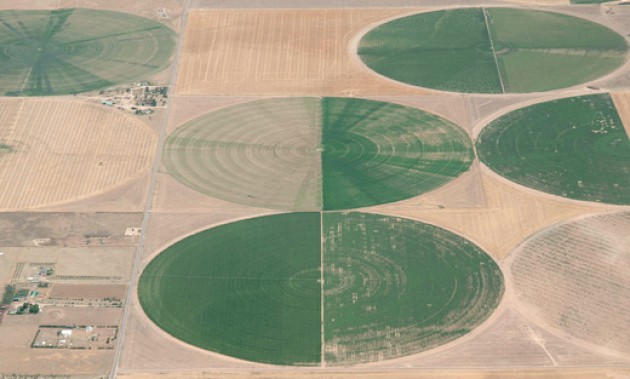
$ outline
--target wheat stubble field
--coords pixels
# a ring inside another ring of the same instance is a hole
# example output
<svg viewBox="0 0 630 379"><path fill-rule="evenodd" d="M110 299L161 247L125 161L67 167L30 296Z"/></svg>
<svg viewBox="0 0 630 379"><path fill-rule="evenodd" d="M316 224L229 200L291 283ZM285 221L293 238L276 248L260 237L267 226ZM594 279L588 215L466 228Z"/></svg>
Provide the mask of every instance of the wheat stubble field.
<svg viewBox="0 0 630 379"><path fill-rule="evenodd" d="M0 160L0 175L11 180L4 183L0 196L0 210L15 210L38 207L82 198L113 188L133 179L147 174L157 141L155 134L143 123L127 115L109 110L98 105L74 100L32 99L14 99L2 98L0 102L0 120L2 127L0 138L4 151Z"/></svg>
<svg viewBox="0 0 630 379"><path fill-rule="evenodd" d="M151 120L103 106L94 92L70 97L0 98L0 290L3 295L25 293L43 306L40 315L5 315L0 326L0 376L92 378L433 378L630 378L630 344L627 338L628 203L625 194L630 141L630 73L627 54L630 8L613 4L581 6L537 1L437 2L431 0L340 2L275 1L169 0L106 4L93 0L84 7L122 11L150 19L148 34L169 27L177 33L177 46L152 46L163 53L158 64L131 70L170 82L168 106ZM0 25L18 45L3 49L9 59L39 60L46 54L64 57L64 49L52 43L39 51L34 43L83 24L62 22L67 14L86 14L61 10L77 1L63 0L24 4L20 8L54 10L45 26L19 29L8 23ZM41 326L65 327L107 325L118 328L110 350L32 348ZM456 85L476 61L461 58L463 53L482 56L483 68L507 81L485 95ZM563 37L573 27L596 39L590 31L602 32L616 41L609 49L586 48ZM570 61L589 75L558 69L551 84L540 71L527 69L532 57L550 62ZM136 34L132 28L71 54L97 54ZM449 83L426 88L396 81L396 73ZM51 288L28 283L44 269L50 269ZM448 23L464 13L469 34ZM125 205L133 195L145 210ZM78 84L90 75L73 68ZM162 72L152 73L168 59L174 64ZM546 36L561 21L563 34ZM459 44L469 40L483 41L478 47ZM0 0L0 9L14 9ZM553 189L554 174L561 189ZM23 304L8 298L11 307Z"/></svg>

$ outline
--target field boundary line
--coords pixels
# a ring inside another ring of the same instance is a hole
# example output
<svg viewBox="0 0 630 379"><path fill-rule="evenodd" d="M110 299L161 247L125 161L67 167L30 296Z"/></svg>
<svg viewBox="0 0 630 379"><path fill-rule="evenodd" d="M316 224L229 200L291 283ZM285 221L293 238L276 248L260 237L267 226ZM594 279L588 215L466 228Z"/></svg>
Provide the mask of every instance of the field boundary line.
<svg viewBox="0 0 630 379"><path fill-rule="evenodd" d="M325 244L323 216L324 212L320 212L320 273L321 305L320 303L321 311L321 367L324 368L326 367L325 354L325 313L324 309L325 303L324 270L324 246Z"/></svg>
<svg viewBox="0 0 630 379"><path fill-rule="evenodd" d="M114 379L116 378L124 345L126 330L126 325L128 321L135 288L135 284L139 275L138 271L145 242L145 237L149 220L152 210L152 205L158 173L161 161L161 153L165 140L169 117L169 112L172 107L167 104L162 117L157 145L156 152L151 171L149 185L146 194L145 205L139 240L134 254L131 274L119 330L117 345L114 350L114 357L109 374L109 379ZM179 59L191 0L186 0L182 12L182 19L178 39L171 66L172 71L168 91L169 99L172 99L174 94L174 86L177 78Z"/></svg>
<svg viewBox="0 0 630 379"><path fill-rule="evenodd" d="M484 19L492 53L494 60L498 76L502 92L502 93L506 93L506 92L501 72L493 42L492 35L489 24L487 16L487 11L485 7L481 8Z"/></svg>

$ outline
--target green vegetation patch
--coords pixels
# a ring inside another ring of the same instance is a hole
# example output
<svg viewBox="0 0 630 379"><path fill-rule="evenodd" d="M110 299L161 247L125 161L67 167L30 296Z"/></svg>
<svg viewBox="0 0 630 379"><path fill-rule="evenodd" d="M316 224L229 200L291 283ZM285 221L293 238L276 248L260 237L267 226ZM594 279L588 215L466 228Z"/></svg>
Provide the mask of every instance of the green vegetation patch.
<svg viewBox="0 0 630 379"><path fill-rule="evenodd" d="M358 54L367 66L381 74L405 83L448 91L489 93L506 92L529 92L544 91L571 86L598 78L621 66L626 59L627 45L623 37L607 27L579 18L556 13L506 8L468 8L425 13L406 17L386 23L367 33L359 43Z"/></svg>
<svg viewBox="0 0 630 379"><path fill-rule="evenodd" d="M406 199L434 189L453 179L468 169L473 159L472 145L466 132L444 119L417 109L389 103L349 98L288 98L262 100L226 108L207 114L176 129L167 139L163 156L168 172L178 181L199 192L233 202L259 207L303 211L348 209L375 205Z"/></svg>
<svg viewBox="0 0 630 379"><path fill-rule="evenodd" d="M323 205L325 210L349 209L387 203L412 197L436 188L455 178L468 169L473 159L473 153L468 135L460 128L437 116L412 108L390 103L346 98L324 98L322 102L323 121L322 150Z"/></svg>
<svg viewBox="0 0 630 379"><path fill-rule="evenodd" d="M366 34L359 44L358 53L367 66L380 74L405 83L448 91L495 93L502 92L500 83L482 10L470 8L426 13L398 19L380 26Z"/></svg>
<svg viewBox="0 0 630 379"><path fill-rule="evenodd" d="M483 322L497 308L504 289L501 271L493 260L478 247L461 237L437 227L403 218L361 213L324 213L325 256L325 339L327 364L343 364L381 360L420 352L453 340L465 334Z"/></svg>
<svg viewBox="0 0 630 379"><path fill-rule="evenodd" d="M624 38L607 27L579 18L556 13L499 8L488 8L487 12L492 38L500 67L503 81L507 92L524 92L545 91L570 86L595 79L608 73L623 64L626 55L627 45Z"/></svg>
<svg viewBox="0 0 630 379"><path fill-rule="evenodd" d="M443 229L407 219L363 213L314 212L282 214L249 219L209 229L175 243L150 262L141 276L138 289L140 302L147 315L159 326L177 338L202 348L252 361L290 365L317 365L325 353L326 364L344 364L373 361L403 356L432 348L464 335L484 321L497 307L503 292L503 276L493 260L472 243Z"/></svg>
<svg viewBox="0 0 630 379"><path fill-rule="evenodd" d="M13 146L8 144L0 143L0 157L3 155L13 152L14 150Z"/></svg>
<svg viewBox="0 0 630 379"><path fill-rule="evenodd" d="M313 365L321 360L321 326L320 252L321 242L319 213L293 213L245 220L207 230L187 238L171 246L155 258L144 271L139 282L139 299L147 315L158 325L172 335L188 343L210 350L248 360L278 364Z"/></svg>
<svg viewBox="0 0 630 379"><path fill-rule="evenodd" d="M575 199L616 204L630 204L630 142L609 94L603 94L561 99L531 106L509 113L497 119L483 129L477 141L478 156L486 165L499 174L520 184L549 193Z"/></svg>
<svg viewBox="0 0 630 379"><path fill-rule="evenodd" d="M166 26L158 22L124 13L71 8L48 11L38 10L0 11L0 94L7 96L39 96L78 93L110 86L118 83L141 79L164 69L169 65L175 43L175 33Z"/></svg>

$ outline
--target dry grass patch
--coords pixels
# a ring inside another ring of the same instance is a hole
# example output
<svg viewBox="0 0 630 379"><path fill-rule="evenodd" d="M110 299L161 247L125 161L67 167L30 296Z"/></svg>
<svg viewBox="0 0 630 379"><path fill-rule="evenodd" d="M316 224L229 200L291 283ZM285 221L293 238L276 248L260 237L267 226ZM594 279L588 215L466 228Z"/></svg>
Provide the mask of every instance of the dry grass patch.
<svg viewBox="0 0 630 379"><path fill-rule="evenodd" d="M352 38L364 28L383 19L409 12L409 10L391 9L297 10L194 10L190 12L183 44L176 91L180 95L286 95L290 94L311 95L349 95L423 93L427 91L399 85L371 73L355 60L350 45Z"/></svg>
<svg viewBox="0 0 630 379"><path fill-rule="evenodd" d="M610 207L586 204L581 204L554 199L547 195L539 195L530 190L521 190L501 179L496 178L484 172L482 176L482 180L486 202L485 207L430 209L423 207L402 205L388 205L374 208L375 211L416 218L429 221L457 232L477 243L488 252L498 259L502 258L521 241L536 231L559 221L604 209L611 209Z"/></svg>
<svg viewBox="0 0 630 379"><path fill-rule="evenodd" d="M0 211L26 209L71 201L106 191L146 174L153 159L157 139L154 133L143 123L129 115L94 104L73 100L33 99L5 99L0 100L0 139L5 151L0 157L0 176L12 180L0 182Z"/></svg>
<svg viewBox="0 0 630 379"><path fill-rule="evenodd" d="M630 92L626 92L622 93L610 93L621 120L628 136L630 139Z"/></svg>

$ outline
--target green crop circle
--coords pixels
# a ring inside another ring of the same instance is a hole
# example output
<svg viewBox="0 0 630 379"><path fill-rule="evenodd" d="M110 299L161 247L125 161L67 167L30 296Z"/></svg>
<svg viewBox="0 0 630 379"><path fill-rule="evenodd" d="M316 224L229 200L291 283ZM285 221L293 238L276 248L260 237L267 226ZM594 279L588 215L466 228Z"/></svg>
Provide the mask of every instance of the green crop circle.
<svg viewBox="0 0 630 379"><path fill-rule="evenodd" d="M630 141L611 98L608 94L603 94L561 99L526 107L507 114L492 122L481 131L477 141L477 150L479 157L490 169L519 184L549 193L573 199L618 204L630 204Z"/></svg>
<svg viewBox="0 0 630 379"><path fill-rule="evenodd" d="M33 96L58 95L85 92L129 81L143 79L166 68L170 62L175 43L175 33L165 25L145 18L117 12L71 8L49 11L38 10L0 11L0 94L7 96Z"/></svg>
<svg viewBox="0 0 630 379"><path fill-rule="evenodd" d="M438 227L411 220L365 213L312 212L274 215L244 220L206 230L173 244L150 262L140 278L138 292L141 305L151 320L176 338L205 349L252 361L288 365L319 365L324 357L327 365L342 365L393 358L431 349L460 337L479 325L497 308L503 292L503 276L495 262L478 247L461 237Z"/></svg>
<svg viewBox="0 0 630 379"><path fill-rule="evenodd" d="M579 18L556 13L508 8L466 8L423 13L405 17L388 22L373 29L363 36L358 46L358 55L367 66L376 72L392 79L408 84L448 91L475 93L514 93L546 91L575 85L593 80L606 74L621 66L626 58L627 44L622 36L604 26Z"/></svg>
<svg viewBox="0 0 630 379"><path fill-rule="evenodd" d="M285 98L256 101L229 107L206 114L177 128L167 139L163 154L164 163L169 173L180 182L201 193L240 204L283 210L338 210L377 205L410 198L434 189L452 180L468 169L473 159L472 145L466 132L452 123L435 115L413 108L390 103L351 98Z"/></svg>

